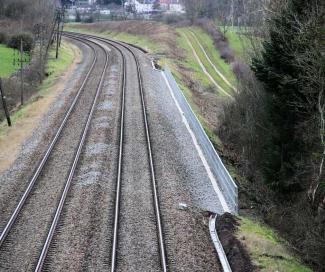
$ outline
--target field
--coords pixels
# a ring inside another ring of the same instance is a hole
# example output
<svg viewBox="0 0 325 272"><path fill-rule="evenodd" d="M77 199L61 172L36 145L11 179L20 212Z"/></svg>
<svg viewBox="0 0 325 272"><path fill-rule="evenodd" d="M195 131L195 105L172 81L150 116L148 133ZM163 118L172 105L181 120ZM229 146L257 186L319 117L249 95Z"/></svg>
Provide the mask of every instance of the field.
<svg viewBox="0 0 325 272"><path fill-rule="evenodd" d="M64 43L63 43L61 47L59 53L60 51L59 59L55 59L54 56L55 53L53 49L50 52L50 58L46 66L46 70L49 75L38 88L38 92L21 108L13 113L11 118L14 125L18 120L22 118L26 115L28 111L32 109L32 104L47 96L49 88L59 79L62 74L73 61L75 54L72 47ZM0 137L6 133L8 129L5 121L0 122Z"/></svg>
<svg viewBox="0 0 325 272"><path fill-rule="evenodd" d="M5 45L0 44L0 77L8 78L6 77L8 77L20 67L18 65L14 65L13 60L14 54L14 50L5 46Z"/></svg>

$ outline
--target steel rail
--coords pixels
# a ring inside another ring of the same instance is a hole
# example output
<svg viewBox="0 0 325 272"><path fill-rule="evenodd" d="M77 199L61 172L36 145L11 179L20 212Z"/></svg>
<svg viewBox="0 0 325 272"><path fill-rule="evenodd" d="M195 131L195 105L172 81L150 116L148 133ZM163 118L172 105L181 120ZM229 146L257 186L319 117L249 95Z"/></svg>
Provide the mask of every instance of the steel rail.
<svg viewBox="0 0 325 272"><path fill-rule="evenodd" d="M121 49L114 44L118 44L130 52L135 60L136 63L138 79L142 106L146 137L151 176L152 185L153 191L153 197L155 209L155 212L158 230L157 229L158 234L159 248L161 261L161 265L164 272L167 272L167 262L165 246L164 242L162 226L157 185L154 167L154 163L152 153L152 149L151 145L149 124L148 122L146 106L144 94L143 80L139 62L137 55L128 46L123 43L115 41L86 34L76 34L80 36L84 36L103 41L109 44L120 52L125 63L125 57ZM113 244L112 249L111 272L115 271L116 262L117 236L118 225L119 215L119 203L116 203L115 211L114 228ZM118 178L118 183L120 184L121 174L121 165L119 163ZM119 191L117 191L118 196L115 198L119 200L120 196L120 185L118 187ZM121 162L121 153L120 153L119 162Z"/></svg>
<svg viewBox="0 0 325 272"><path fill-rule="evenodd" d="M95 44L101 48L105 54L106 58L105 63L98 86L97 87L96 94L93 100L91 109L88 115L87 121L83 130L82 136L79 143L77 151L75 155L73 163L69 173L68 179L67 179L53 220L41 253L36 267L35 272L41 272L51 243L54 235L62 212L67 196L71 186L72 180L74 176L77 165L79 161L80 157L89 129L95 109L97 104L98 98L101 92L105 77L108 65L109 58L108 57L109 55L103 46L98 43L94 42L90 40L86 40ZM71 37L74 39L79 39Z"/></svg>
<svg viewBox="0 0 325 272"><path fill-rule="evenodd" d="M162 226L160 210L158 193L157 188L157 184L155 174L154 164L153 160L151 143L149 126L148 122L147 113L144 94L143 81L141 72L138 58L132 50L126 47L131 52L135 59L137 64L138 75L140 88L140 92L142 104L143 114L145 126L146 136L150 166L151 175L152 179L153 194L156 218L158 227L158 234L161 258L162 266L164 272L167 272L167 264L165 247L164 243Z"/></svg>
<svg viewBox="0 0 325 272"><path fill-rule="evenodd" d="M46 163L62 132L78 100L85 86L88 81L91 74L97 62L97 55L94 48L87 44L88 48L89 46L93 52L94 56L92 64L85 77L73 101L65 115L63 120L62 120L61 124L56 133L49 146L48 147L46 152L38 166L24 193L11 216L5 227L1 233L0 238L0 247L1 247L9 233L17 218L25 203L41 173Z"/></svg>
<svg viewBox="0 0 325 272"><path fill-rule="evenodd" d="M122 58L122 65L123 73L122 82L121 105L120 116L119 147L117 172L116 187L115 200L114 215L113 238L112 244L111 263L111 272L115 271L116 267L117 251L118 238L119 218L120 205L121 189L122 178L123 142L124 136L125 102L126 77L126 61L125 57L123 53L119 48L112 44L109 44L119 52ZM67 35L75 36L80 37L84 36L103 41L103 40L97 38L99 37L85 35L81 35L78 33L63 32Z"/></svg>

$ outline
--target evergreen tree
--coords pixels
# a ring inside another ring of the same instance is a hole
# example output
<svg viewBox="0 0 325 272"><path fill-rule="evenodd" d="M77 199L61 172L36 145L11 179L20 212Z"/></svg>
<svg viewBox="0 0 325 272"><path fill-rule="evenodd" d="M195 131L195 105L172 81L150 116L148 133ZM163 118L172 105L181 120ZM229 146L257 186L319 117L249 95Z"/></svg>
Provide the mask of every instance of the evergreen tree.
<svg viewBox="0 0 325 272"><path fill-rule="evenodd" d="M319 4L317 0L306 1L302 0L289 0L285 7L269 21L269 39L263 43L262 57L253 59L252 67L258 79L264 83L269 99L268 104L270 133L265 142L264 150L265 154L264 170L269 183L282 191L301 190L300 180L305 169L304 160L310 152L310 146L303 134L306 133L300 129L306 121L315 115L318 97L318 93L313 91L308 82L313 80L307 74L306 67L300 66L301 58L310 55L311 51L316 54L315 58L321 58L321 52L315 52L315 48L319 48L319 36L318 32L322 18L312 18Z"/></svg>

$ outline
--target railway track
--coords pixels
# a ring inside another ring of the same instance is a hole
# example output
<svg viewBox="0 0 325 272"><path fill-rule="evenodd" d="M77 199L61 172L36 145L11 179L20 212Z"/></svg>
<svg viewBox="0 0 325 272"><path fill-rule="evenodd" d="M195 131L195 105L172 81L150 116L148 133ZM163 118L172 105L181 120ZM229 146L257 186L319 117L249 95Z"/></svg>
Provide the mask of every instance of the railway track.
<svg viewBox="0 0 325 272"><path fill-rule="evenodd" d="M101 45L92 41L86 42L78 38L74 39L86 44L91 50L93 54L93 61L84 79L49 146L32 177L26 189L4 228L0 237L0 267L1 271L30 271L34 269L37 271L41 270L51 238L54 232L72 180L87 133L99 94L101 90L108 63L108 53ZM58 161L64 162L64 167L58 169L57 165ZM48 235L41 251L42 243L48 230ZM38 262L37 255L41 252ZM51 225L49 232L47 225ZM65 179L65 183L61 182Z"/></svg>
<svg viewBox="0 0 325 272"><path fill-rule="evenodd" d="M142 112L145 134L149 164L149 169L150 173L154 208L156 221L158 245L159 245L160 265L161 270L165 272L167 271L167 266L166 253L163 234L158 195L157 188L151 144L150 135L150 131L147 116L146 102L145 102L143 82L139 61L137 56L130 46L122 43L90 35L82 35L78 34L78 36L91 38L108 44L119 52L121 56L123 65L123 75L121 107L119 149L116 187L114 221L112 247L111 254L111 272L116 271L118 266L118 250L119 230L121 198L121 190L123 179L122 170L123 164L124 142L125 120L125 108L126 74L127 76L125 51L131 54L136 66L137 76Z"/></svg>
<svg viewBox="0 0 325 272"><path fill-rule="evenodd" d="M119 145L115 203L113 232L110 263L112 271L117 271L120 260L124 258L119 255L119 242L121 238L119 231L121 225L121 207L123 200L121 196L125 182L123 168L124 161L126 96L127 80L127 64L126 55L132 56L136 69L136 74L138 85L142 117L147 153L148 169L148 176L150 174L152 201L155 217L156 236L159 255L159 271L167 271L167 265L160 211L151 145L149 127L140 66L137 56L128 45L93 36L65 33L65 36L87 44L91 49L94 55L92 64L84 80L45 154L31 179L29 184L2 232L0 238L0 269L7 270L42 271L51 243L59 222L61 215L87 135L88 130L96 107L96 103L102 87L108 64L108 52L101 43L105 43L119 52L122 59L122 81L120 119ZM65 183L56 184L56 189L52 190L47 185L47 176L55 174L55 158L61 149L57 147L64 144L63 137L69 133L69 123L73 122L72 116L78 112L78 108L82 105L86 94L93 95L91 106L87 114L83 114L84 125L74 152L74 157L70 158L71 164L65 171ZM44 219L34 218L33 211L49 200L58 205L48 210L44 209ZM96 90L92 93L84 91L90 83L94 84L97 80ZM23 242L23 237L29 237L36 245L31 245L28 241ZM38 200L38 196L46 192L47 195ZM14 264L12 260L13 255L20 255L16 258ZM124 210L124 217L133 216L130 214L126 215ZM24 227L27 221L28 228Z"/></svg>

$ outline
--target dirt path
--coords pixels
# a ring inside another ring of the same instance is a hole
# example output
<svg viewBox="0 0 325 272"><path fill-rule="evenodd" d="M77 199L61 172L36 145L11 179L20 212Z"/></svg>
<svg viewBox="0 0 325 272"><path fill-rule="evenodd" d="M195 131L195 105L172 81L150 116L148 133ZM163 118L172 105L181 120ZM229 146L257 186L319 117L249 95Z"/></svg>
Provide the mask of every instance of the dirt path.
<svg viewBox="0 0 325 272"><path fill-rule="evenodd" d="M78 47L70 43L64 43L64 45L70 48L74 53L74 60L58 80L56 80L55 84L51 86L44 96L34 95L37 97L41 97L33 102L26 105L23 110L24 112L23 116L16 121L12 127L6 129L4 133L0 135L0 173L1 173L8 169L15 160L24 142L32 135L33 131L39 124L43 116L47 111L49 107L63 91L65 85L71 76L77 65L81 60L81 52Z"/></svg>
<svg viewBox="0 0 325 272"><path fill-rule="evenodd" d="M204 48L198 39L194 32L191 31L191 34L194 38L198 44L204 54L206 58L213 68L218 75L223 79L225 83L235 91L237 92L236 88L233 86L221 72L214 64L206 52Z"/></svg>
<svg viewBox="0 0 325 272"><path fill-rule="evenodd" d="M185 33L183 33L184 36L194 55L202 70L207 76L211 82L212 83L222 92L227 96L233 98L230 94L229 94L218 84L207 70L197 54L192 44Z"/></svg>

